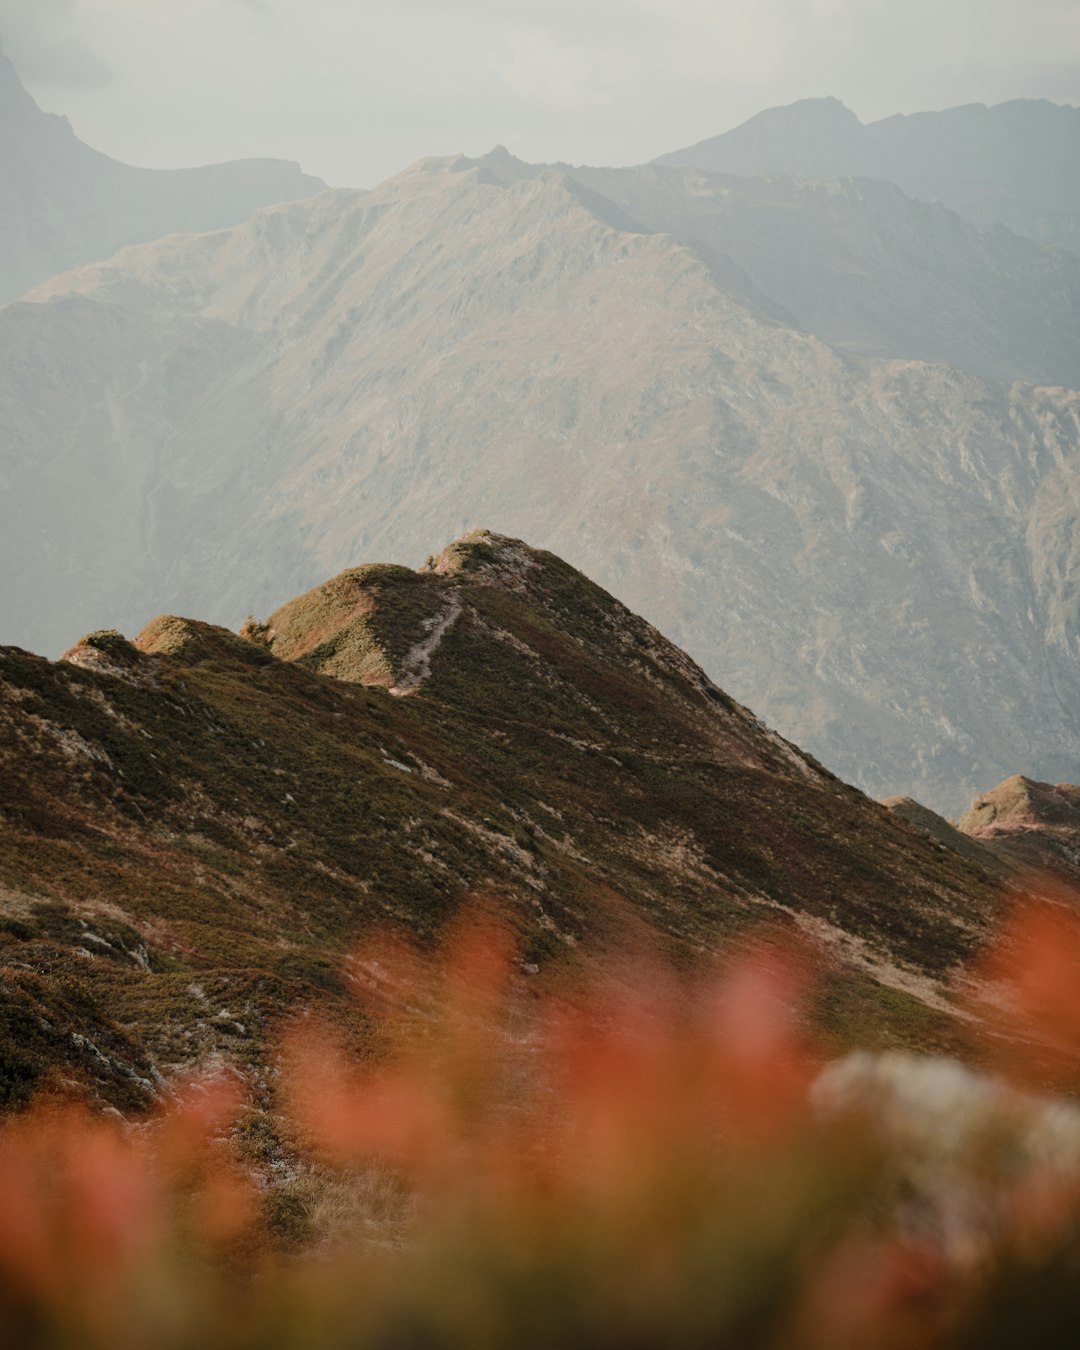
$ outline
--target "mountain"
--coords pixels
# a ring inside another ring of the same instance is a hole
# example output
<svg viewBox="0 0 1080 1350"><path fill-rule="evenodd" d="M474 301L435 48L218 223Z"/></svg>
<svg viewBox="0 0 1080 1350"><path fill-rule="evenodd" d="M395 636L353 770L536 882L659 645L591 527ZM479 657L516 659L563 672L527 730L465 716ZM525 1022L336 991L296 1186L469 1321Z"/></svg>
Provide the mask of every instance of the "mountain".
<svg viewBox="0 0 1080 1350"><path fill-rule="evenodd" d="M984 234L944 207L915 200L890 183L861 179L808 182L790 177L743 178L659 165L633 169L593 169L559 165L553 167L591 195L588 200L613 226L669 234L708 263L720 286L759 315L815 335L840 349L858 354L941 362L993 379L1080 386L1080 258L1025 241L1003 230ZM475 163L506 185L543 175L549 166L527 166L499 149Z"/></svg>
<svg viewBox="0 0 1080 1350"><path fill-rule="evenodd" d="M427 161L370 192L336 192L266 211L232 231L165 239L56 280L0 312L0 482L2 507L0 637L53 654L87 623L134 633L160 605L231 625L367 555L421 561L431 538L451 537L487 520L560 553L661 627L737 697L846 778L877 797L902 790L946 814L1020 765L1041 779L1080 779L1076 550L1080 395L1060 387L988 380L938 362L861 357L790 326L745 269L633 218L670 181L675 214L693 190L694 176L650 169L631 179L518 169L507 158ZM837 195L853 236L872 218L855 194ZM946 340L932 309L922 342ZM742 211L716 189L721 215ZM793 187L791 202L821 203Z"/></svg>
<svg viewBox="0 0 1080 1350"><path fill-rule="evenodd" d="M939 201L983 230L1001 225L1018 234L1080 254L1080 109L1040 100L1017 100L990 107L970 104L945 111L893 116L867 125L835 98L807 99L763 112L733 130L661 157L657 162L737 175L788 174L811 180L856 177L888 180L922 201Z"/></svg>
<svg viewBox="0 0 1080 1350"><path fill-rule="evenodd" d="M477 531L414 571L397 565L353 568L234 634L201 622L161 616L131 642L110 631L88 635L55 664L12 648L0 649L0 989L7 1013L0 1039L0 1093L9 1104L59 1074L126 1110L155 1092L155 1082L208 1057L225 1055L264 1075L273 1031L290 1008L317 1006L344 1020L350 1006L340 962L359 939L385 924L428 942L477 894L522 936L524 973L546 981L577 960L596 961L630 932L684 964L710 958L759 922L810 934L832 970L820 1016L846 1042L941 1045L950 1037L951 975L978 947L1004 902L994 871L953 854L840 781L719 690L683 652L560 559L511 539Z"/></svg>
<svg viewBox="0 0 1080 1350"><path fill-rule="evenodd" d="M42 112L22 84L9 59L0 50L0 305L51 276L112 254L122 247L181 231L205 231L238 224L262 206L311 196L326 187L321 181L303 174L297 165L275 160L250 160L186 170L160 171L134 168L111 159L79 142L66 118Z"/></svg>

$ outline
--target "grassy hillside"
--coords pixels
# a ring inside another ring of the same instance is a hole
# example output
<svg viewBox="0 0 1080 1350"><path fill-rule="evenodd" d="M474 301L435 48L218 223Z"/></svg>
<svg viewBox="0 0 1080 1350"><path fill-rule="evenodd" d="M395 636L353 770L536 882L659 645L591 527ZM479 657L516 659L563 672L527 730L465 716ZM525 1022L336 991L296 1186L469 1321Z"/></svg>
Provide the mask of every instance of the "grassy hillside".
<svg viewBox="0 0 1080 1350"><path fill-rule="evenodd" d="M461 540L417 573L394 567L356 568L245 628L243 637L191 620L162 616L131 642L112 632L89 634L56 664L11 648L0 651L0 945L5 997L24 1019L40 1009L51 1030L27 1039L14 1028L2 1046L5 1101L19 1103L37 1083L82 1084L122 1108L149 1097L155 1077L222 1055L262 1074L273 1030L287 1010L320 1004L362 1038L365 1029L347 996L339 962L362 935L387 924L431 942L465 903L492 905L523 940L522 971L544 982L631 939L684 965L701 963L759 924L811 933L832 972L821 1015L844 1040L930 1045L949 1040L948 976L978 947L1002 901L994 870L955 854L833 777L716 688L685 655L567 564L515 541L482 532Z"/></svg>

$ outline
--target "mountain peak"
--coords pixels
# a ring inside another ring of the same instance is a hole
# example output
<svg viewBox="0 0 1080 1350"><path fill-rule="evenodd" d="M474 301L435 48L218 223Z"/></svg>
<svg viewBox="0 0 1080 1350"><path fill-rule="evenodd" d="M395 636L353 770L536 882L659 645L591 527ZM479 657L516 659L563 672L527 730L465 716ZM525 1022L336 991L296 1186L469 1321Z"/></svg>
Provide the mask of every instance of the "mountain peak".
<svg viewBox="0 0 1080 1350"><path fill-rule="evenodd" d="M1053 784L1042 782L1017 774L1008 778L991 791L975 798L970 809L960 820L959 829L975 837L1042 827L1071 826L1080 829L1080 787L1067 784Z"/></svg>
<svg viewBox="0 0 1080 1350"><path fill-rule="evenodd" d="M483 598L491 590L504 594L513 608L524 606L554 628L570 632L602 660L610 659L613 650L627 645L647 652L696 695L710 683L691 661L605 591L555 555L532 547L519 539L476 528L428 559L419 570L384 563L351 568L277 609L264 624L249 619L241 635L267 646L274 656L347 682L383 686L398 694L416 691L443 659L442 642L466 608L481 628L489 605L501 606L503 601ZM143 635L139 647L148 650Z"/></svg>
<svg viewBox="0 0 1080 1350"><path fill-rule="evenodd" d="M524 163L503 145L497 143L483 158L484 160L495 163L502 163L516 165Z"/></svg>
<svg viewBox="0 0 1080 1350"><path fill-rule="evenodd" d="M811 178L829 178L838 176L837 164L860 164L867 132L857 115L839 100L832 96L807 99L766 109L730 131L655 160L662 165L687 165L713 171L749 176L779 173Z"/></svg>
<svg viewBox="0 0 1080 1350"><path fill-rule="evenodd" d="M797 121L831 127L859 127L863 125L857 115L835 96L808 97L785 105L778 105L762 111L741 125L745 127L764 121Z"/></svg>
<svg viewBox="0 0 1080 1350"><path fill-rule="evenodd" d="M385 563L350 568L277 609L263 625L250 619L242 631L247 638L265 644L275 657L347 682L395 688L409 653L428 636L437 620L443 596L439 587L409 568Z"/></svg>
<svg viewBox="0 0 1080 1350"><path fill-rule="evenodd" d="M898 114L865 125L836 98L814 98L763 111L737 128L659 158L655 163L742 176L781 174L813 180L853 177L891 180L907 195L927 202L940 202L982 230L1001 225L1018 234L1080 253L1080 179L1075 172L1080 140L1080 110L1044 100L1016 100L996 105L970 104L943 110Z"/></svg>
<svg viewBox="0 0 1080 1350"><path fill-rule="evenodd" d="M162 615L155 619L140 632L132 646L146 656L173 656L190 665L215 661L234 665L237 661L247 665L259 663L268 659L248 642L222 627L173 615Z"/></svg>
<svg viewBox="0 0 1080 1350"><path fill-rule="evenodd" d="M487 529L479 528L459 538L437 555L429 557L420 572L440 575L469 574L480 580L496 581L518 590L526 573L541 562L545 555L519 539L494 533Z"/></svg>

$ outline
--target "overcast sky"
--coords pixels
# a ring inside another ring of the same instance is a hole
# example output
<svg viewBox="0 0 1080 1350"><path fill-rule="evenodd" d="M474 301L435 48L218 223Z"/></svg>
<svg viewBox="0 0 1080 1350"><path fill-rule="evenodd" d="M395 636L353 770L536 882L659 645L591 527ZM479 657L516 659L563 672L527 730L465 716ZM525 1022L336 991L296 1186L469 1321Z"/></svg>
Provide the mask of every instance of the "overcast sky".
<svg viewBox="0 0 1080 1350"><path fill-rule="evenodd" d="M727 129L764 107L825 93L839 97L866 121L898 112L1032 96L1080 105L1080 0L0 0L0 39L43 108L68 114L83 140L125 161L167 167L266 154L292 159L336 185L369 186L424 155L484 151L501 142L525 159L618 164L638 162Z"/></svg>

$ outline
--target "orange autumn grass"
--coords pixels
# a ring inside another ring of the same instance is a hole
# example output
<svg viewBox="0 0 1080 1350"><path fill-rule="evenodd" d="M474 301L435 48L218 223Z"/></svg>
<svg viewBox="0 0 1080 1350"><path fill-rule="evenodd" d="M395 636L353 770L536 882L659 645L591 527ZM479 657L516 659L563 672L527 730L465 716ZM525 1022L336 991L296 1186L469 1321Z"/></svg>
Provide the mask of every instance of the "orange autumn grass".
<svg viewBox="0 0 1080 1350"><path fill-rule="evenodd" d="M41 1105L7 1124L0 1139L0 1345L24 1347L394 1347L794 1347L812 1350L1063 1344L1080 1329L1080 1185L1058 1162L962 1178L993 1190L995 1226L981 1235L978 1261L959 1261L935 1231L933 1203L914 1212L904 1189L910 1161L869 1109L822 1112L811 1089L823 1059L805 1031L813 960L782 943L761 941L707 980L638 961L558 995L524 974L508 934L474 919L432 956L386 941L352 961L349 975L382 1030L378 1050L357 1064L323 1031L301 1022L282 1046L280 1105L298 1139L339 1187L380 1166L410 1195L412 1222L404 1245L381 1241L377 1223L359 1224L299 1255L280 1255L264 1228L265 1196L234 1158L227 1133L241 1101L225 1083L189 1084L157 1120L135 1125ZM1039 1062L1043 1081L1070 1088L1080 1083L1080 924L1072 912L1033 905L1018 916L976 975L1002 992L1009 1022L993 1024L991 1050L1006 1071Z"/></svg>

